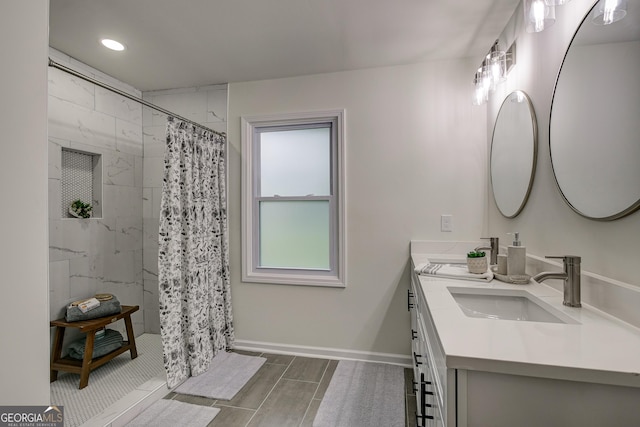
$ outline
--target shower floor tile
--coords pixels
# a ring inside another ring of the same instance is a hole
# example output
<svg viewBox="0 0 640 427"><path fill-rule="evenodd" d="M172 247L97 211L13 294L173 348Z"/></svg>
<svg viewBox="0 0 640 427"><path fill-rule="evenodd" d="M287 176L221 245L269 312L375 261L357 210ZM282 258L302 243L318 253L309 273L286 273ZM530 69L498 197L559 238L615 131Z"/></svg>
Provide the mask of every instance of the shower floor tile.
<svg viewBox="0 0 640 427"><path fill-rule="evenodd" d="M163 364L162 347L160 336L153 334L144 334L135 338L139 356L132 361L128 352L116 357L108 363L96 369L91 374L89 384L85 389L78 389L79 374L60 372L58 376L58 380L50 384L51 404L64 406L65 427L90 426L104 426L113 416L125 411L134 404L160 389L166 389L166 377Z"/></svg>

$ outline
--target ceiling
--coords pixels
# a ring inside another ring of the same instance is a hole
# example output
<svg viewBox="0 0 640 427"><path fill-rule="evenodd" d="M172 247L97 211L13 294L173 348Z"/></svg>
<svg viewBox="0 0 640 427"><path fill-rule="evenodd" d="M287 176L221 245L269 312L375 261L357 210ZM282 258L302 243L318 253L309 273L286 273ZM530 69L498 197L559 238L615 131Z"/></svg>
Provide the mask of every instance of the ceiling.
<svg viewBox="0 0 640 427"><path fill-rule="evenodd" d="M108 0L50 0L50 46L143 91L287 77L365 68L406 64L438 59L470 57L480 61L508 22L520 0ZM98 44L101 38L114 38L128 46L124 52L109 51Z"/></svg>

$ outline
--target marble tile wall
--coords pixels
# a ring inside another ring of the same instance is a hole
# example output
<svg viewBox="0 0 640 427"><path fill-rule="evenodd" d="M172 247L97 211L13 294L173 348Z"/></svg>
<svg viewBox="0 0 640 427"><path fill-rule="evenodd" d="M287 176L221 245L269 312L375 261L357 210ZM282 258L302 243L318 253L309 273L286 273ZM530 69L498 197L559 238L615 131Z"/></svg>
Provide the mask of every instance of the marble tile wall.
<svg viewBox="0 0 640 427"><path fill-rule="evenodd" d="M166 127L166 116L144 106L143 111L143 139L144 145L143 174L143 263L144 301L145 308L144 315L145 333L159 333L158 288L158 229L164 165L164 154ZM227 84L194 88L147 92L142 95L145 100L217 131L227 132Z"/></svg>
<svg viewBox="0 0 640 427"><path fill-rule="evenodd" d="M69 302L101 292L112 292L125 304L141 306L141 310L132 316L136 335L146 332L159 333L157 242L165 144L166 116L59 70L49 68L49 182L50 254L50 319L62 317ZM103 217L88 220L60 219L60 156L62 146L102 155L103 201ZM204 87L147 92L142 97L146 100L218 131L226 132L227 100L227 85L214 85ZM136 96L141 96L139 91L52 48L49 54L54 60ZM68 341L78 336L71 331Z"/></svg>
<svg viewBox="0 0 640 427"><path fill-rule="evenodd" d="M50 319L64 317L65 308L70 302L103 292L114 293L123 304L140 306L140 310L132 316L135 333L140 336L144 331L143 260L143 157L142 106L137 103L61 71L49 67L49 163ZM103 190L102 217L89 219L62 219L60 206L61 152L63 147L102 155L102 186ZM141 96L140 92L51 48L50 55L54 60L136 96ZM124 322L118 322L112 327L124 333ZM72 330L66 342L76 337Z"/></svg>

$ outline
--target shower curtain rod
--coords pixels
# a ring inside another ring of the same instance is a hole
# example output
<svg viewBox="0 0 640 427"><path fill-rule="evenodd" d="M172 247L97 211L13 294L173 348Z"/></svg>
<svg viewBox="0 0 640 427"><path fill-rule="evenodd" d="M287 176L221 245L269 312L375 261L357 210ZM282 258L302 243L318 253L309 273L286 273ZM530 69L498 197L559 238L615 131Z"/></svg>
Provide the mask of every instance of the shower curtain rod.
<svg viewBox="0 0 640 427"><path fill-rule="evenodd" d="M49 58L49 62L48 65L75 76L91 83L146 106L162 113L191 124L198 127L212 132L222 137L226 137L226 133L216 131L191 120L178 115L170 111L127 93L83 74L73 69L58 63Z"/></svg>

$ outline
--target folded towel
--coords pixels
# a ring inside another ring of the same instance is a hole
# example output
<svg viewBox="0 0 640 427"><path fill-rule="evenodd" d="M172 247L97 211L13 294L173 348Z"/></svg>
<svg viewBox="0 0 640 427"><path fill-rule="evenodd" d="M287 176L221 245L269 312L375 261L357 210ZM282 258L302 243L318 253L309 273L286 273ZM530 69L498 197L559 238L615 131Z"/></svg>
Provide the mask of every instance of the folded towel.
<svg viewBox="0 0 640 427"><path fill-rule="evenodd" d="M428 275L449 278L487 282L491 281L494 277L493 272L489 269L484 273L479 274L471 273L468 270L466 264L442 264L426 262L418 265L415 269L415 273L422 275Z"/></svg>
<svg viewBox="0 0 640 427"><path fill-rule="evenodd" d="M100 357L109 353L119 348L123 345L123 336L117 331L106 328L104 337L94 341L92 358ZM68 348L69 353L69 357L82 360L84 357L86 342L86 336L71 343Z"/></svg>
<svg viewBox="0 0 640 427"><path fill-rule="evenodd" d="M67 322L72 322L84 320L89 320L114 314L121 313L121 305L118 299L114 296L111 300L100 302L100 305L84 313L83 313L79 307L70 305L67 308L65 317Z"/></svg>

